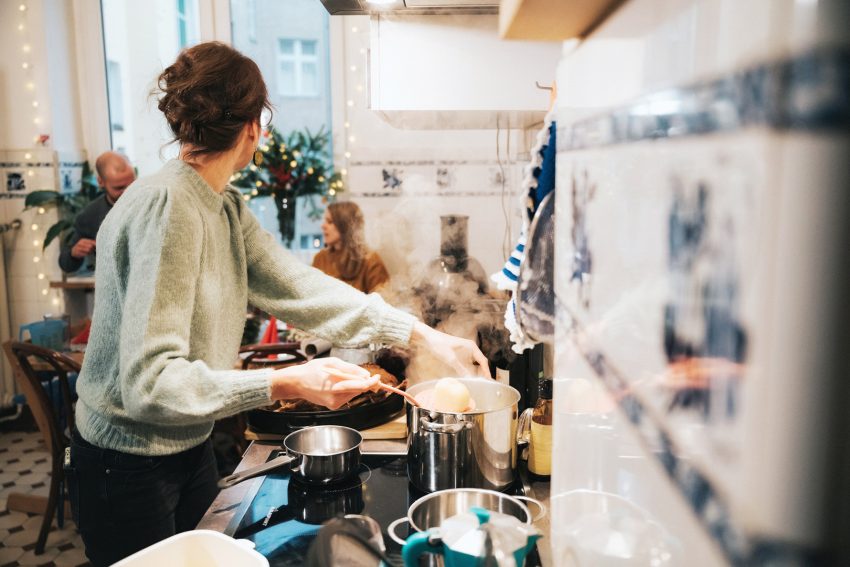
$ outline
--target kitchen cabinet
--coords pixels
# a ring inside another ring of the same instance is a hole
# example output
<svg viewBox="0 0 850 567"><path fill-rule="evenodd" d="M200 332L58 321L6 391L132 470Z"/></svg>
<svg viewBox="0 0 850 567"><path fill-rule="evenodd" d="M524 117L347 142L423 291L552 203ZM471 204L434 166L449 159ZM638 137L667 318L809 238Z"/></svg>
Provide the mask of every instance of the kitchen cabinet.
<svg viewBox="0 0 850 567"><path fill-rule="evenodd" d="M369 68L370 108L395 127L414 129L460 129L525 128L542 121L549 104L549 91L538 88L535 83L551 84L560 54L561 44L534 42L504 42L498 37L498 17L494 15L462 15L405 16L374 16L371 21Z"/></svg>
<svg viewBox="0 0 850 567"><path fill-rule="evenodd" d="M499 29L500 36L505 39L557 41L584 36L620 5L623 0L501 0L500 8Z"/></svg>

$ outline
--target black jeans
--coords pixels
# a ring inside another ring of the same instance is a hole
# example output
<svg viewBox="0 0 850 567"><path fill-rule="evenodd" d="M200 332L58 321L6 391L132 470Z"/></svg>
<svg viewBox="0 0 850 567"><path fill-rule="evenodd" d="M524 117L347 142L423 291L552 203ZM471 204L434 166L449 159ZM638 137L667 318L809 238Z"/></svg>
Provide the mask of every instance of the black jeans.
<svg viewBox="0 0 850 567"><path fill-rule="evenodd" d="M99 448L85 441L75 432L71 445L71 461L66 473L73 515L86 548L86 555L95 567L108 566L140 550L177 533L194 529L218 493L217 482L219 477L210 440L181 453L160 457L145 457Z"/></svg>

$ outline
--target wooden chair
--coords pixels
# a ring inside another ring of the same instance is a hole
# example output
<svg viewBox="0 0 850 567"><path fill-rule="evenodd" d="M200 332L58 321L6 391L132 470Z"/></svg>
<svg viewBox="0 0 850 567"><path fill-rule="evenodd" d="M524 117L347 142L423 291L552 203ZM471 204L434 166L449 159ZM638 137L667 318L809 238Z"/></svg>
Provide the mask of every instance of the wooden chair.
<svg viewBox="0 0 850 567"><path fill-rule="evenodd" d="M74 426L74 417L70 385L68 379L68 374L72 372L80 373L80 364L68 357L58 352L28 343L8 341L2 345L11 365L16 381L26 399L52 459L52 472L49 496L43 511L44 517L36 544L35 555L43 553L51 522L58 507L57 524L62 527L65 515L64 508L65 497L63 468L65 448L69 446L69 438ZM63 430L60 416L56 412L53 404L39 377L38 372L48 372L58 378L62 400L62 409L67 422L68 435ZM27 499L22 495L10 494L8 500L10 510L17 495L19 499Z"/></svg>
<svg viewBox="0 0 850 567"><path fill-rule="evenodd" d="M286 343L262 344L246 345L241 347L239 351L243 370L255 368L280 368L308 361L307 358L299 351L300 345L298 342L288 342ZM284 359L276 357L280 354L290 355Z"/></svg>

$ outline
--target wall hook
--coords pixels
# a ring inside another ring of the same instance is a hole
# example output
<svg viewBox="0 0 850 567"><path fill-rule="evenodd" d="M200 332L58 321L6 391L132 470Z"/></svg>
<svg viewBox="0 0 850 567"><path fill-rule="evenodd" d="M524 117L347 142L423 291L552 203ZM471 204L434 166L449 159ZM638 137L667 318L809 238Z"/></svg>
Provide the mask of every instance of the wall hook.
<svg viewBox="0 0 850 567"><path fill-rule="evenodd" d="M555 87L551 86L541 85L539 81L535 81L535 85L538 89L551 91Z"/></svg>

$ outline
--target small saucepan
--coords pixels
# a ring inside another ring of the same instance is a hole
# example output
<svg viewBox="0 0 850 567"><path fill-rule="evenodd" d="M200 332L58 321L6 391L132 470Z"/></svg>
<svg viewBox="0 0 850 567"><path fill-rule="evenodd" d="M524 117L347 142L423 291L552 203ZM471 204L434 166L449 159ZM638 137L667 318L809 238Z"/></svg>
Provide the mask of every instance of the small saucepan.
<svg viewBox="0 0 850 567"><path fill-rule="evenodd" d="M220 488L228 488L245 480L266 474L282 466L289 464L293 476L306 483L324 485L344 480L356 472L360 464L362 436L357 430L341 426L327 425L308 427L294 432L284 437L283 444L286 454L275 458L261 465L237 472L220 480L218 484Z"/></svg>

